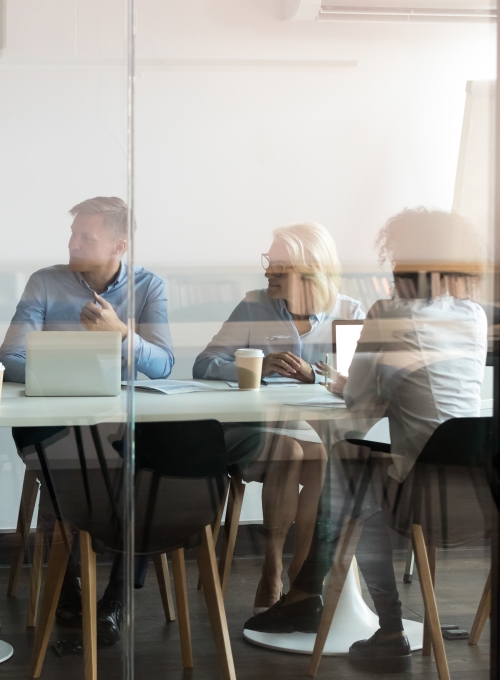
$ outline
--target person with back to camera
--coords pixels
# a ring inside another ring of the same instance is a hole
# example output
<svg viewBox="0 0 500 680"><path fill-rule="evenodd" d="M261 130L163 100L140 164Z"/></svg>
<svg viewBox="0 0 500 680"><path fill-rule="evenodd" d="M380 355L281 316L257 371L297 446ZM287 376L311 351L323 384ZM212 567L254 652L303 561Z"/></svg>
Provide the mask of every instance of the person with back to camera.
<svg viewBox="0 0 500 680"><path fill-rule="evenodd" d="M0 350L0 359L5 366L5 381L21 383L25 381L25 338L28 331L56 330L103 331L119 331L122 336L122 379L127 379L127 265L121 260L127 249L127 205L122 199L114 197L96 197L79 203L70 210L73 220L69 245L69 264L51 266L35 272L29 279ZM151 378L168 378L174 363L172 344L168 325L165 281L138 265L134 270L136 302L134 348L136 370ZM120 638L123 595L123 559L119 554L115 559L106 591L98 604L97 621L98 642L112 645ZM80 576L78 541L74 540L56 614L57 620L65 625L78 626L82 623ZM148 558L137 557L135 568L135 587L142 587L146 574ZM52 507L42 485L41 505L47 509L47 521L53 518Z"/></svg>
<svg viewBox="0 0 500 680"><path fill-rule="evenodd" d="M406 210L392 218L380 232L377 242L382 260L391 259L396 290L392 299L377 301L368 312L348 376L342 376L322 363L317 368L332 378L329 389L343 395L352 414L384 410L390 425L392 464L386 473L398 482L405 480L426 443L438 425L454 417L479 417L481 402L480 388L483 379L487 348L487 322L484 310L477 302L482 257L476 235L469 224L457 214L422 209ZM370 639L354 642L349 651L350 662L365 670L403 671L411 669L411 650L403 628L401 607L393 568L391 539L376 495L365 521L355 555L378 614L380 627ZM335 499L329 497L327 484L319 505L316 528L309 553L291 589L275 606L246 622L245 628L263 632L284 633L317 631L322 612L321 596L324 579L333 563L338 537L323 530L326 522L336 526Z"/></svg>
<svg viewBox="0 0 500 680"><path fill-rule="evenodd" d="M321 380L313 366L332 348L332 320L364 318L360 303L338 292L341 273L333 238L322 225L306 222L276 229L270 251L261 257L268 284L267 289L251 291L235 309L205 350L196 358L192 377L202 379L237 380L235 350L242 348L255 348L264 351L262 377L275 375L293 378L304 383L314 383ZM228 463L239 467L246 481L262 481L263 520L265 532L265 558L254 604L254 613L264 611L280 599L282 591L282 553L285 539L292 523L296 526L296 545L288 572L289 580L292 584L308 552L314 528L317 506L322 487L327 455L319 436L304 420L282 424L240 423L224 425Z"/></svg>

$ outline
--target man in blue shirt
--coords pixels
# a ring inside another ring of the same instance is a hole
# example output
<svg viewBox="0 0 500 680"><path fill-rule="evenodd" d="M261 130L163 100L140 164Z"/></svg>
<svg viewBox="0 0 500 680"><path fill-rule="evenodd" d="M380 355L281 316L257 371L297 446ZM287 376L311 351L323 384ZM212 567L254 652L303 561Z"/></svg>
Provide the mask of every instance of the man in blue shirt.
<svg viewBox="0 0 500 680"><path fill-rule="evenodd" d="M123 200L113 197L97 197L80 203L70 210L73 220L69 245L69 264L52 266L35 272L30 278L15 313L0 350L0 360L5 366L5 381L21 383L25 382L25 336L28 331L56 330L101 331L119 331L122 335L122 378L126 378L128 345L127 312L127 267L121 260L127 249L127 206ZM136 372L140 372L151 378L168 378L174 363L172 343L168 326L165 281L141 267L135 267L135 317L134 350ZM119 555L114 562L108 586L98 605L98 640L105 644L113 644L119 639L122 620L123 582L123 560ZM77 541L73 541L72 555L69 561L57 610L57 620L68 625L81 625L81 597ZM147 558L135 558L135 583L139 588L143 585L147 568ZM40 505L42 516L50 507L50 503L43 492Z"/></svg>
<svg viewBox="0 0 500 680"><path fill-rule="evenodd" d="M35 272L30 278L15 313L0 350L0 360L5 366L4 380L12 382L25 382L25 337L27 332L41 330L120 331L122 335L122 377L126 378L126 363L128 344L126 320L127 316L127 267L121 260L127 249L127 206L120 198L97 197L78 204L69 213L74 217L69 244L69 264L52 266ZM136 370L151 378L168 378L174 363L172 343L168 326L165 282L157 276L141 267L135 267L135 294L136 300L134 346Z"/></svg>

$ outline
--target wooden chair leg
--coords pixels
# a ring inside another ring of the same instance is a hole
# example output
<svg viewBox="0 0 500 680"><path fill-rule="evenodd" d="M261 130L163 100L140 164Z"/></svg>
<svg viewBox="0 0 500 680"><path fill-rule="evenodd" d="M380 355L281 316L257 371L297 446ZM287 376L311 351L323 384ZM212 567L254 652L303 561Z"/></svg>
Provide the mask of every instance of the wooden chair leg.
<svg viewBox="0 0 500 680"><path fill-rule="evenodd" d="M419 525L413 525L412 532L412 541L416 564L425 607L426 616L428 620L432 642L439 678L441 680L450 680L450 675L441 631L437 605L435 597L430 567L422 527Z"/></svg>
<svg viewBox="0 0 500 680"><path fill-rule="evenodd" d="M193 668L193 662L192 647L188 601L186 577L184 557L184 550L182 548L172 552L172 564L178 617L182 658L184 668Z"/></svg>
<svg viewBox="0 0 500 680"><path fill-rule="evenodd" d="M92 547L92 542L90 534L85 531L80 531L81 570L82 592L83 641L84 667L84 676L85 680L97 680L97 604L96 581L96 555Z"/></svg>
<svg viewBox="0 0 500 680"><path fill-rule="evenodd" d="M427 612L424 613L424 626L423 637L422 656L431 656L432 646L431 634L429 620ZM437 550L435 546L429 545L431 546L427 546L427 553L433 588L434 590L435 584L436 556Z"/></svg>
<svg viewBox="0 0 500 680"><path fill-rule="evenodd" d="M167 622L175 621L176 618L170 579L167 557L165 553L153 555L153 559L161 596L164 611Z"/></svg>
<svg viewBox="0 0 500 680"><path fill-rule="evenodd" d="M214 547L216 546L220 530L222 518L229 492L229 484L220 504L218 512L212 526L212 531ZM199 577L197 587L197 591L202 589L201 577Z"/></svg>
<svg viewBox="0 0 500 680"><path fill-rule="evenodd" d="M224 539L218 567L223 597L225 595L228 585L237 534L245 490L245 486L239 473L235 473L231 478L224 528Z"/></svg>
<svg viewBox="0 0 500 680"><path fill-rule="evenodd" d="M17 543L12 558L7 592L8 596L13 596L17 590L27 544L39 487L36 471L26 469L24 477L16 533Z"/></svg>
<svg viewBox="0 0 500 680"><path fill-rule="evenodd" d="M308 671L308 676L315 676L317 672L326 641L347 575L354 556L361 531L361 524L354 518L347 518L345 522L336 552L331 572L322 615Z"/></svg>
<svg viewBox="0 0 500 680"><path fill-rule="evenodd" d="M201 543L196 551L196 555L203 586L204 593L221 670L224 680L236 680L236 676L224 605L221 585L217 571L217 566L211 529L208 525L201 533Z"/></svg>
<svg viewBox="0 0 500 680"><path fill-rule="evenodd" d="M63 522L57 520L55 528L50 553L38 624L36 628L35 640L32 655L30 673L30 678L36 678L40 676L55 616L58 601L69 557L73 538L71 534L66 528Z"/></svg>
<svg viewBox="0 0 500 680"><path fill-rule="evenodd" d="M469 645L476 645L478 642L482 633L484 626L490 614L491 608L491 570L490 570L481 598L471 631L468 639Z"/></svg>
<svg viewBox="0 0 500 680"><path fill-rule="evenodd" d="M36 531L30 582L30 587L29 600L26 625L29 629L35 627L41 587L43 566L44 540L45 536L43 527L39 526Z"/></svg>

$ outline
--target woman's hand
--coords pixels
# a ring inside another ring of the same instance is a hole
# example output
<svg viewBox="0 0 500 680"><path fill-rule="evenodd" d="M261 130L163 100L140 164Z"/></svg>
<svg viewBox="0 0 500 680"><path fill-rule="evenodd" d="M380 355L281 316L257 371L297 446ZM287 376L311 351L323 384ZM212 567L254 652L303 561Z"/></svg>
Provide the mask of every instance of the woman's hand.
<svg viewBox="0 0 500 680"><path fill-rule="evenodd" d="M333 393L342 395L347 380L347 376L345 376L324 362L317 362L315 365L318 373L332 380L327 385L328 390Z"/></svg>
<svg viewBox="0 0 500 680"><path fill-rule="evenodd" d="M294 378L305 383L312 383L316 380L312 366L291 352L278 352L269 354L263 361L262 373L263 377L271 373L275 373L287 377Z"/></svg>

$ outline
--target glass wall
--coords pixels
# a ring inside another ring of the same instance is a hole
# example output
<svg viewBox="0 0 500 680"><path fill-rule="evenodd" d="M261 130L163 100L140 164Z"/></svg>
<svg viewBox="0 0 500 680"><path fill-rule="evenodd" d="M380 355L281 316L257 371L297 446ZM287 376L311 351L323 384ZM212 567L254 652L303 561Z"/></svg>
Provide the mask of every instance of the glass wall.
<svg viewBox="0 0 500 680"><path fill-rule="evenodd" d="M0 332L4 382L0 411L0 603L2 654L11 677L85 674L85 678L175 677L190 667L200 677L372 676L411 671L422 678L495 677L490 658L491 553L496 533L492 428L496 314L494 253L496 25L489 10L432 2L432 8L353 8L351 13L327 4L197 0L188 4L137 0L106 2L1 0L0 60L3 172Z"/></svg>
<svg viewBox="0 0 500 680"><path fill-rule="evenodd" d="M94 677L97 664L96 638L99 645L99 674L127 678L126 614L132 610L126 593L124 551L128 527L122 490L133 473L122 469L126 447L121 446L129 408L120 382L127 379L128 326L127 255L129 248L127 204L129 194L127 134L128 51L126 2L8 2L1 2L0 74L3 165L1 213L3 244L0 267L1 287L1 358L4 382L2 396L0 498L2 634L1 660L13 653L1 668L13 677L66 677L71 674Z"/></svg>

